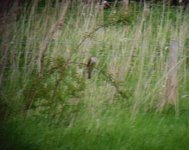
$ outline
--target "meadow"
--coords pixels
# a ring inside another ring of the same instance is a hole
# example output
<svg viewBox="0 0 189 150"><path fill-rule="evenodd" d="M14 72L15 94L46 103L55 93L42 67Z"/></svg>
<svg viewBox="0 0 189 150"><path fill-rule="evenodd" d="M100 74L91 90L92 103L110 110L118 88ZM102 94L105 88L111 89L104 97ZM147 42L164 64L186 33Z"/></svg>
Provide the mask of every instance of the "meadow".
<svg viewBox="0 0 189 150"><path fill-rule="evenodd" d="M42 7L36 3L22 8L23 12L16 21L7 26L9 30L0 38L1 56L1 61L5 62L1 68L0 96L1 104L0 149L31 150L134 150L162 149L167 150L189 150L189 72L188 68L189 52L189 15L180 7L174 7L162 5L153 5L149 7L136 3L131 3L127 11L119 5L106 10L98 6L92 5L61 3L48 3ZM178 41L179 45L177 72L178 85L177 89L176 106L166 103L167 68L170 43L174 40ZM87 80L86 62L91 55L97 58L97 63L92 73L92 78Z"/></svg>

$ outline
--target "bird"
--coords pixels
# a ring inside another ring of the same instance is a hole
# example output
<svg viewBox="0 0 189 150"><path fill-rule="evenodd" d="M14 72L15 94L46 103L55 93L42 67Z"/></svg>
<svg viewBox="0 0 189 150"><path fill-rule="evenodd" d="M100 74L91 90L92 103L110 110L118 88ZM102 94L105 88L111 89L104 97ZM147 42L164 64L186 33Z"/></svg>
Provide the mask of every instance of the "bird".
<svg viewBox="0 0 189 150"><path fill-rule="evenodd" d="M106 9L111 7L111 6L108 1L105 0L101 3L103 4L103 8Z"/></svg>
<svg viewBox="0 0 189 150"><path fill-rule="evenodd" d="M93 70L96 65L97 61L97 58L93 56L94 57L90 57L88 60L87 65L87 71L88 79L91 79L91 75Z"/></svg>

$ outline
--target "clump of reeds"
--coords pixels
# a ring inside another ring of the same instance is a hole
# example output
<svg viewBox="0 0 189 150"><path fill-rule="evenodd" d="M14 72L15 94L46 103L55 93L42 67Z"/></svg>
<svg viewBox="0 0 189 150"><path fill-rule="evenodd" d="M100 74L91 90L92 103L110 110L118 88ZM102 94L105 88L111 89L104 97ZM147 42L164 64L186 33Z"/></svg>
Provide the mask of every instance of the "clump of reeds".
<svg viewBox="0 0 189 150"><path fill-rule="evenodd" d="M146 10L141 14L135 11L129 10L124 15L125 19L121 25L119 21L113 22L112 16L120 17L115 16L123 13L116 13L117 9L107 12L93 5L72 5L68 3L53 6L47 5L40 10L35 2L27 12L17 21L12 23L7 31L8 32L2 41L1 46L4 50L1 54L2 69L1 76L1 85L3 85L1 92L2 101L12 112L20 112L32 110L36 110L39 105L40 101L45 101L45 110L48 110L47 116L52 116L57 115L54 110L61 108L58 112L60 118L67 108L67 102L74 99L78 101L77 105L86 105L90 108L85 110L93 113L97 111L102 113L103 108L115 103L113 102L126 104L134 114L142 110L147 111L153 109L157 110L164 96L167 70L166 69L169 44L171 39L177 39L180 44L179 59L180 67L179 71L178 88L182 94L182 86L186 81L186 71L184 46L189 30L187 26L188 17L183 11L179 10L166 9L165 6L158 8L152 8L148 10L148 15L146 15ZM84 74L83 76L76 74L79 66L85 73L86 67L86 61L90 56L95 56L98 60L98 64L94 70L94 74L92 80L87 80ZM135 17L135 21L126 23L127 19L132 17L133 14ZM104 17L110 17L111 22L109 24ZM179 94L179 100L181 95Z"/></svg>

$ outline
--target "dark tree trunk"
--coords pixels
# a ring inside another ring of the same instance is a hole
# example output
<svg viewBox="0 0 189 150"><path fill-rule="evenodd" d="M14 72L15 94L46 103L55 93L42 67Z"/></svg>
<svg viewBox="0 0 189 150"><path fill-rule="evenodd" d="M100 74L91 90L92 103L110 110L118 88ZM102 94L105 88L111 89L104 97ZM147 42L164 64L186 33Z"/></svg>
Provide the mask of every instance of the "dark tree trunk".
<svg viewBox="0 0 189 150"><path fill-rule="evenodd" d="M21 0L0 0L0 33L5 31L5 29L4 29L7 25L16 20L17 16L19 13L19 1Z"/></svg>
<svg viewBox="0 0 189 150"><path fill-rule="evenodd" d="M177 6L178 5L184 5L182 6L187 7L189 4L189 0L167 0L166 2L171 5Z"/></svg>
<svg viewBox="0 0 189 150"><path fill-rule="evenodd" d="M6 13L11 10L11 8L15 7L14 8L14 9L18 9L19 4L21 0L0 0L0 15L4 15Z"/></svg>
<svg viewBox="0 0 189 150"><path fill-rule="evenodd" d="M185 10L189 5L189 0L182 0L182 2L184 6Z"/></svg>
<svg viewBox="0 0 189 150"><path fill-rule="evenodd" d="M174 6L179 5L179 0L172 0L171 5L176 5Z"/></svg>

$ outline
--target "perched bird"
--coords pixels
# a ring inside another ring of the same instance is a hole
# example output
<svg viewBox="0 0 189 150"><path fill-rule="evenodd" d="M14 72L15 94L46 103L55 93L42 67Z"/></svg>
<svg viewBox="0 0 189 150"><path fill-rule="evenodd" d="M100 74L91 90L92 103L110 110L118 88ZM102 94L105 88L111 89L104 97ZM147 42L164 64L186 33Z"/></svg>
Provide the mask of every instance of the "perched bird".
<svg viewBox="0 0 189 150"><path fill-rule="evenodd" d="M105 0L101 3L103 4L103 8L106 9L111 7L111 6L108 1Z"/></svg>
<svg viewBox="0 0 189 150"><path fill-rule="evenodd" d="M93 70L97 62L97 58L95 57L91 57L88 59L87 66L87 71L88 79L91 79L92 70Z"/></svg>

